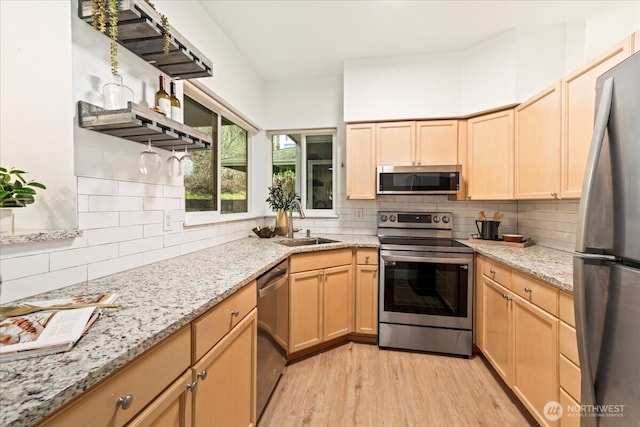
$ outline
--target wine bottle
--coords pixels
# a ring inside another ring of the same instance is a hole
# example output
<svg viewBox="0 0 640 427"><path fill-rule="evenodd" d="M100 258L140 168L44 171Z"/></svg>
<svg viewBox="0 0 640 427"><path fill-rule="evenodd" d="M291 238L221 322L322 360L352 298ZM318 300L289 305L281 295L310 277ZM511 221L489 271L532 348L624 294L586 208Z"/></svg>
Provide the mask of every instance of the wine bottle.
<svg viewBox="0 0 640 427"><path fill-rule="evenodd" d="M171 114L171 104L169 96L165 90L164 85L164 76L160 74L159 79L159 90L156 92L155 97L156 108L160 110L169 118Z"/></svg>
<svg viewBox="0 0 640 427"><path fill-rule="evenodd" d="M175 88L175 84L173 80L170 83L170 95L171 115L171 119L172 119L181 123L183 122L183 118L182 113L181 104L179 100L176 96Z"/></svg>

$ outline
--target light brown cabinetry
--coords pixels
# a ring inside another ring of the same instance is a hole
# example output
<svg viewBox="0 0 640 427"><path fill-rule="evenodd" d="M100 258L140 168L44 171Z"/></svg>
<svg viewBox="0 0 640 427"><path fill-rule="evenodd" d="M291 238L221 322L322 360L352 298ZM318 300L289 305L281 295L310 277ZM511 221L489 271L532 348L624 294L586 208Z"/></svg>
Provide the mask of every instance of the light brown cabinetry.
<svg viewBox="0 0 640 427"><path fill-rule="evenodd" d="M562 80L562 155L561 198L580 198L583 178L594 125L595 109L595 84L597 77L629 56L632 50L632 36L619 43L581 69L569 75Z"/></svg>
<svg viewBox="0 0 640 427"><path fill-rule="evenodd" d="M561 291L559 297L559 315L560 319L559 342L559 388L560 402L564 412L559 424L563 427L568 426L578 426L580 423L579 411L575 410L581 399L581 376L576 334L573 296L566 292Z"/></svg>
<svg viewBox="0 0 640 427"><path fill-rule="evenodd" d="M561 82L553 85L531 99L515 108L515 155L514 172L515 176L514 195L515 199L557 199L560 194L561 163L560 159L561 147Z"/></svg>
<svg viewBox="0 0 640 427"><path fill-rule="evenodd" d="M352 331L353 320L352 249L339 249L335 250L292 255L289 260L290 304L289 354L294 353L332 339L347 335Z"/></svg>
<svg viewBox="0 0 640 427"><path fill-rule="evenodd" d="M430 121L420 121L416 122L416 139L413 157L411 164L420 165L454 165L459 164L458 159L458 120L432 120Z"/></svg>
<svg viewBox="0 0 640 427"><path fill-rule="evenodd" d="M127 424L128 427L188 427L192 425L192 398L190 386L191 384L191 372L186 372L180 377L135 418L131 423Z"/></svg>
<svg viewBox="0 0 640 427"><path fill-rule="evenodd" d="M376 126L372 123L366 123L364 124L349 124L346 128L346 190L347 198L351 200L362 199L375 199L376 195L376 146L375 142Z"/></svg>
<svg viewBox="0 0 640 427"><path fill-rule="evenodd" d="M500 200L513 198L513 154L514 132L514 109L507 110L475 117L468 120L468 178L467 198L474 200Z"/></svg>
<svg viewBox="0 0 640 427"><path fill-rule="evenodd" d="M559 400L558 359L558 291L535 279L512 271L506 267L478 255L478 262L482 264L481 305L482 320L479 326L481 337L479 348L499 375L514 392L541 425L556 425L543 415L545 403Z"/></svg>
<svg viewBox="0 0 640 427"><path fill-rule="evenodd" d="M383 165L404 166L413 164L413 153L415 145L416 135L416 125L414 121L406 121L402 122L394 122L376 123L377 165Z"/></svg>
<svg viewBox="0 0 640 427"><path fill-rule="evenodd" d="M374 248L358 248L356 252L356 269L355 292L355 321L354 332L360 334L377 336L378 316L378 251Z"/></svg>

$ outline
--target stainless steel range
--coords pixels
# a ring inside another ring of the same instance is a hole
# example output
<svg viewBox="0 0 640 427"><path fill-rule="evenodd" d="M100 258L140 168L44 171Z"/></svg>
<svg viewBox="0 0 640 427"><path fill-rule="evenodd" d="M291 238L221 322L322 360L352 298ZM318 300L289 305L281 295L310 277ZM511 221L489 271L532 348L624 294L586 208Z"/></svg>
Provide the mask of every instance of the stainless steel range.
<svg viewBox="0 0 640 427"><path fill-rule="evenodd" d="M380 240L379 321L379 346L384 347L433 352L470 356L472 351L473 249L453 239L453 214L449 212L418 212L386 211L378 213L378 223L377 234Z"/></svg>

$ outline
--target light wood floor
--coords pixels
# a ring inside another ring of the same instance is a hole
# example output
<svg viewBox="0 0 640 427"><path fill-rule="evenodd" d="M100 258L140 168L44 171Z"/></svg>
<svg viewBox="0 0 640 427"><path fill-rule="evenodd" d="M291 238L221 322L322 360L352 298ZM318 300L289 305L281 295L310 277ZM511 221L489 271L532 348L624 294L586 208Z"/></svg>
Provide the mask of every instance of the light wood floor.
<svg viewBox="0 0 640 427"><path fill-rule="evenodd" d="M316 426L444 426L534 426L505 392L479 355L470 359L428 354L383 350L374 345L350 343L288 366L275 391L259 423L259 427Z"/></svg>

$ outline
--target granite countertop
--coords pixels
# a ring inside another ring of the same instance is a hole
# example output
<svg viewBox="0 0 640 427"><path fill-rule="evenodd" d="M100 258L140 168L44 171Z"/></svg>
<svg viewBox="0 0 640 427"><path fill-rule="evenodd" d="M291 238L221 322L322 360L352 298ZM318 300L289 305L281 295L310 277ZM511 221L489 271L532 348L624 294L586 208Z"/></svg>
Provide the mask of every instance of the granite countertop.
<svg viewBox="0 0 640 427"><path fill-rule="evenodd" d="M70 239L82 236L83 234L82 230L19 230L14 233L10 233L4 232L0 233L0 245L20 244L46 241Z"/></svg>
<svg viewBox="0 0 640 427"><path fill-rule="evenodd" d="M80 295L117 292L120 296L118 301L123 307L117 310L108 310L71 352L0 363L0 381L2 389L0 396L0 426L30 426L40 421L74 398L205 312L276 264L294 253L351 247L379 247L378 237L371 235L321 235L339 242L313 246L288 247L275 243L283 238L265 239L250 237L207 249L50 292L30 299L56 298Z"/></svg>
<svg viewBox="0 0 640 427"><path fill-rule="evenodd" d="M559 250L537 245L534 245L524 248L509 246L503 246L492 244L472 243L467 240L461 240L459 241L473 248L475 252L486 256L500 262L521 272L531 275L556 286L561 289L569 292L573 292L573 253Z"/></svg>

